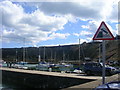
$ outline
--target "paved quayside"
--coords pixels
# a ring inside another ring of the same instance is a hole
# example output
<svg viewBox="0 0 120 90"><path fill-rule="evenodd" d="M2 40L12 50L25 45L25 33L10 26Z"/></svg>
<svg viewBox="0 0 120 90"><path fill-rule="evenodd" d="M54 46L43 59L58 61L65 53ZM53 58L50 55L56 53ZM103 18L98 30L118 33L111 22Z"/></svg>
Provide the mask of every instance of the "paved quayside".
<svg viewBox="0 0 120 90"><path fill-rule="evenodd" d="M79 88L84 89L82 88L86 89L85 88L90 90L94 90L92 89L95 88L100 85L102 85L102 79L98 79L100 80L93 81L86 83L78 85L72 86L68 88L62 89L65 90L71 90L75 88L78 88L81 89ZM120 80L119 75L119 74L117 74L106 78L106 82L105 83L111 82L114 81L119 81Z"/></svg>
<svg viewBox="0 0 120 90"><path fill-rule="evenodd" d="M67 73L53 72L42 71L28 70L19 69L9 68L2 68L4 67L0 68L0 70L10 71L17 72L25 73L36 74L48 75L53 76L66 77L74 78L85 79L90 79L94 80L101 79L101 77L99 76L87 76L83 74L79 74Z"/></svg>

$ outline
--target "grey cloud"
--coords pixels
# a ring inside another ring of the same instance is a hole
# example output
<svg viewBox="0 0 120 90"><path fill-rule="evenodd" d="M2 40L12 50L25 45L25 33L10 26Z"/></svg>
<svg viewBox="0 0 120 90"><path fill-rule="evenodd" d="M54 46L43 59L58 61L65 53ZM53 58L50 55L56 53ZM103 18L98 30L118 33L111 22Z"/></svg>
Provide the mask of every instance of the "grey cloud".
<svg viewBox="0 0 120 90"><path fill-rule="evenodd" d="M87 6L83 5L85 6L81 5L77 4L78 3L66 2L45 2L41 4L41 2L39 8L39 9L43 11L47 14L54 14L52 15L57 14L64 14L62 15L67 14L71 14L78 17L85 18L96 18L97 20L98 16L100 19L101 15L100 17L100 11L98 9L89 7L90 6Z"/></svg>
<svg viewBox="0 0 120 90"><path fill-rule="evenodd" d="M1 7L0 10L0 17L3 17L1 18L0 18L2 22L0 25L1 25L5 28L1 29L3 30L3 41L6 42L6 41L9 42L13 41L18 42L18 43L23 41L24 37L26 39L28 43L35 44L41 41L46 41L48 38L48 34L51 33L52 33L57 30L63 29L65 24L68 22L66 18L64 17L58 17L46 15L41 11L37 9L37 10L31 13L28 13L24 12L23 7L20 5L13 4L12 2L6 1L1 3L0 4L1 4L0 7Z"/></svg>
<svg viewBox="0 0 120 90"><path fill-rule="evenodd" d="M118 22L118 19L120 22L120 4L119 2L117 7L117 5L113 5L112 8L112 10L109 17L108 16L108 20L111 20L111 22Z"/></svg>

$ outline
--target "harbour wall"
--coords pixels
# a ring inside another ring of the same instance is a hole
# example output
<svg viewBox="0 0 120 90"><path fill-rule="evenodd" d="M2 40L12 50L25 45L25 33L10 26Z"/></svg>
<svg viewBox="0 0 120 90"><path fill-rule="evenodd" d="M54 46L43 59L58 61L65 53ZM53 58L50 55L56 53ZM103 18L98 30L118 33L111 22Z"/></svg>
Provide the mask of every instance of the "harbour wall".
<svg viewBox="0 0 120 90"><path fill-rule="evenodd" d="M37 73L35 75L35 73L18 72L17 72L13 70L14 71L10 70L12 71L6 70L2 70L2 82L3 86L4 84L8 84L11 86L7 88L17 88L21 89L28 88L52 88L61 89L76 85L78 85L88 82L96 80L94 79L85 79L79 78L69 77L65 77L61 76L63 77L56 75L56 76L51 75L47 74L49 75ZM32 70L30 71L32 72Z"/></svg>
<svg viewBox="0 0 120 90"><path fill-rule="evenodd" d="M85 83L78 85L72 86L67 88L61 89L64 90L72 90L76 88L77 89L90 90L95 90L93 89L101 85L102 85L102 79L98 79L98 80L90 82ZM120 74L116 74L109 77L106 77L105 79L105 83L113 82L120 81ZM102 90L104 89L99 89ZM105 88L105 90L106 90L106 89ZM108 89L107 88L107 90L108 90ZM115 89L114 88L114 90L115 90ZM117 88L117 90L118 90L118 89Z"/></svg>

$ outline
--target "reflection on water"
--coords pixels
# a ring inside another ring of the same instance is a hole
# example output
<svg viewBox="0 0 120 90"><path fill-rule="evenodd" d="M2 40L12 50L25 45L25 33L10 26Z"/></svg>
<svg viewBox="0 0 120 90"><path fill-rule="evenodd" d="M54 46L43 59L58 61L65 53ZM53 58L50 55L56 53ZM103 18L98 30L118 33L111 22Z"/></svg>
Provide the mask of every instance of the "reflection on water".
<svg viewBox="0 0 120 90"><path fill-rule="evenodd" d="M59 77L55 77L47 75L41 75L33 74L21 73L15 72L3 71L2 74L3 78L2 79L3 82L1 83L4 84L0 86L0 89L7 90L5 89L10 90L23 90L23 88L32 88L30 87L35 88L58 88L58 89L62 88L66 88L74 85L77 85L87 82L91 81L89 80L84 80L80 79L82 80L71 78ZM58 68L61 72L61 70L64 71L69 71L69 69L67 65L58 65L54 66L55 67L51 66L52 70L53 71L58 71ZM34 67L36 67L36 64L32 65L29 64L25 65L29 68ZM6 67L6 64L3 64L3 67ZM43 68L42 66L41 68Z"/></svg>
<svg viewBox="0 0 120 90"><path fill-rule="evenodd" d="M0 90L3 88L1 83L0 86Z"/></svg>
<svg viewBox="0 0 120 90"><path fill-rule="evenodd" d="M28 90L28 88L42 88L44 89L47 88L45 89L50 88L55 88L60 89L65 88L76 85L82 84L93 80L83 79L74 78L64 77L59 77L55 76L43 75L36 74L20 73L16 72L2 71L2 77L3 75L2 80L3 82L1 83L5 84L2 86L5 88L9 88L6 90L10 89L8 90L21 90L25 89Z"/></svg>
<svg viewBox="0 0 120 90"><path fill-rule="evenodd" d="M5 84L0 84L0 90L17 90L12 88L15 88L10 86L11 85Z"/></svg>

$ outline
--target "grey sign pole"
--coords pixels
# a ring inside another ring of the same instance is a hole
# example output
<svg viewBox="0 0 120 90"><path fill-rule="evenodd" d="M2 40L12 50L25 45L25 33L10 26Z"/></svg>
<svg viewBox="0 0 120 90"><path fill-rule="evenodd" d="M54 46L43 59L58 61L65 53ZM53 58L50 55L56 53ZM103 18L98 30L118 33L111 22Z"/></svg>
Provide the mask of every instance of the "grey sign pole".
<svg viewBox="0 0 120 90"><path fill-rule="evenodd" d="M93 40L103 40L102 43L102 65L103 63L102 70L102 84L105 84L105 70L106 72L105 67L105 61L106 57L105 53L106 55L105 44L105 40L114 40L114 37L108 28L104 21L102 21L98 29L93 38Z"/></svg>
<svg viewBox="0 0 120 90"><path fill-rule="evenodd" d="M102 72L102 84L105 84L105 60L106 59L105 55L106 57L105 52L106 54L105 45L105 40L103 40L102 45L102 65L103 63Z"/></svg>

